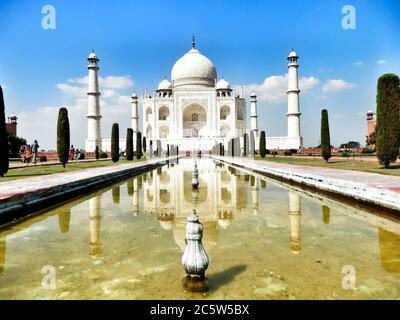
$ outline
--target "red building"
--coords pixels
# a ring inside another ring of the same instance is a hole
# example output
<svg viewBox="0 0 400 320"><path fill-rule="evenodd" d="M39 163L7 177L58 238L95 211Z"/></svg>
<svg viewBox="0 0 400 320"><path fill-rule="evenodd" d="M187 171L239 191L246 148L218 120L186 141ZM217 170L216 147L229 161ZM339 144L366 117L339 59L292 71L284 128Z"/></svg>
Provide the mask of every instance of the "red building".
<svg viewBox="0 0 400 320"><path fill-rule="evenodd" d="M17 117L14 115L10 115L12 116L8 117L8 122L6 122L6 129L8 133L8 134L17 135Z"/></svg>
<svg viewBox="0 0 400 320"><path fill-rule="evenodd" d="M370 111L367 112L367 116L368 132L368 137L374 132L376 124L376 119L374 119L374 112L370 110Z"/></svg>

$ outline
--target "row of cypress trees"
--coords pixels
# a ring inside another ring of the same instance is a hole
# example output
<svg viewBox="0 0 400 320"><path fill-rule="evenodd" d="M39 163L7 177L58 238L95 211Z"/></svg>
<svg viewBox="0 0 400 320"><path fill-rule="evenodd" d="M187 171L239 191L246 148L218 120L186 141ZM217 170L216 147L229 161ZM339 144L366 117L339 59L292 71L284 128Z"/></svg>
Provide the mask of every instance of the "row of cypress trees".
<svg viewBox="0 0 400 320"><path fill-rule="evenodd" d="M112 125L111 142L111 158L113 162L118 162L120 157L119 148L119 126L117 122ZM133 129L128 128L126 138L126 160L132 161L134 157L133 138ZM142 147L145 152L146 150L146 139L144 136L142 141L142 136L141 132L136 132L136 158L139 159L143 156ZM141 145L143 140L143 146Z"/></svg>

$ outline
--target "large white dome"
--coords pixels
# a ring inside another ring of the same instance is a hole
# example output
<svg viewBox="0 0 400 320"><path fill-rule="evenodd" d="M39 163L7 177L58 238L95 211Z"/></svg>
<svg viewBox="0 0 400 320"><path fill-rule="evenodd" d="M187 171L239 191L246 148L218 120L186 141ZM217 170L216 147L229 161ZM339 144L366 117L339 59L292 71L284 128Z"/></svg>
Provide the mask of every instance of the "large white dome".
<svg viewBox="0 0 400 320"><path fill-rule="evenodd" d="M171 73L171 77L174 87L187 85L192 86L190 85L215 86L215 80L217 77L217 73L216 69L214 65L208 58L202 55L197 49L193 48L188 52L176 62L172 69Z"/></svg>

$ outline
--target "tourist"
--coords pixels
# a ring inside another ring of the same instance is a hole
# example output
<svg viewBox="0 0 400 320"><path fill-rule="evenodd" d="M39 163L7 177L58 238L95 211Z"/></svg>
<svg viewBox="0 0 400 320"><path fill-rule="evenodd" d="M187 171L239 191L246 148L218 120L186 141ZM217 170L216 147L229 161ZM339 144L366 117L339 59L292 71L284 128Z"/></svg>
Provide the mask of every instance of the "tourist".
<svg viewBox="0 0 400 320"><path fill-rule="evenodd" d="M27 146L28 145L21 145L21 146L19 150L19 154L21 158L21 160L24 164L26 162L25 153Z"/></svg>
<svg viewBox="0 0 400 320"><path fill-rule="evenodd" d="M32 157L32 161L36 166L37 155L39 147L39 145L37 141L38 140L34 140L34 142L31 146Z"/></svg>
<svg viewBox="0 0 400 320"><path fill-rule="evenodd" d="M69 151L69 156L70 160L74 160L75 154L75 149L73 145L71 145Z"/></svg>

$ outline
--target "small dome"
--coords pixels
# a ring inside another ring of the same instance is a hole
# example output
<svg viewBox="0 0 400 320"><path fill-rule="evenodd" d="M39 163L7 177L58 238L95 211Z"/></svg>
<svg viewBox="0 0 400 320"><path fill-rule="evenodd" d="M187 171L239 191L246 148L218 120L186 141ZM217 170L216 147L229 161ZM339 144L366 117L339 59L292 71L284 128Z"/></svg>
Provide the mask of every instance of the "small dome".
<svg viewBox="0 0 400 320"><path fill-rule="evenodd" d="M298 58L298 55L297 54L293 49L289 54L288 58Z"/></svg>
<svg viewBox="0 0 400 320"><path fill-rule="evenodd" d="M89 54L88 59L98 59L98 58L94 51L93 51Z"/></svg>
<svg viewBox="0 0 400 320"><path fill-rule="evenodd" d="M17 117L15 114L11 114L9 117L9 118L14 119L18 118Z"/></svg>
<svg viewBox="0 0 400 320"><path fill-rule="evenodd" d="M253 90L250 95L250 97L257 97L257 96L254 90Z"/></svg>
<svg viewBox="0 0 400 320"><path fill-rule="evenodd" d="M366 113L369 114L373 114L375 113L371 110L370 110Z"/></svg>
<svg viewBox="0 0 400 320"><path fill-rule="evenodd" d="M230 83L224 79L223 78L221 79L217 82L216 88L219 89L230 89Z"/></svg>
<svg viewBox="0 0 400 320"><path fill-rule="evenodd" d="M138 97L135 91L134 91L131 96L131 98L137 98Z"/></svg>
<svg viewBox="0 0 400 320"><path fill-rule="evenodd" d="M170 90L172 89L172 85L170 81L166 79L165 79L161 81L158 86L157 90Z"/></svg>
<svg viewBox="0 0 400 320"><path fill-rule="evenodd" d="M188 52L176 62L172 69L171 74L171 78L175 86L190 85L199 85L206 86L210 87L215 85L215 80L217 77L217 73L216 69L214 65L208 58L202 55L197 49L193 48Z"/></svg>

